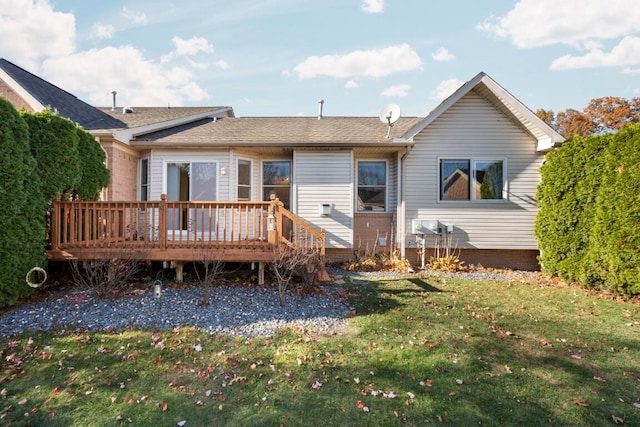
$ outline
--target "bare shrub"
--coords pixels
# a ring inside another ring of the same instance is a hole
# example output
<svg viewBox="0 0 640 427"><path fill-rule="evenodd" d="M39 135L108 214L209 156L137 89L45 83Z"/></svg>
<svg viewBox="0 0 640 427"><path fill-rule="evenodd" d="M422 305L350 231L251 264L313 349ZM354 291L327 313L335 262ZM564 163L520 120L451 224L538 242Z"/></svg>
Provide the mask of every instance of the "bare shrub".
<svg viewBox="0 0 640 427"><path fill-rule="evenodd" d="M202 254L200 263L202 267L200 270L194 261L194 268L198 283L204 288L202 300L198 304L204 306L209 304L210 299L211 289L215 282L223 275L226 263L220 260L218 249L204 248Z"/></svg>
<svg viewBox="0 0 640 427"><path fill-rule="evenodd" d="M293 278L300 278L305 287L311 287L316 285L318 281L318 277L324 267L324 262L318 250L293 247L286 245L281 245L278 251L278 255L274 261L270 264L271 269L275 275L277 281L279 294L280 304L284 306L285 293Z"/></svg>
<svg viewBox="0 0 640 427"><path fill-rule="evenodd" d="M104 294L108 292L121 290L133 281L146 265L146 257L144 252L127 250L123 248L111 257L95 260L72 260L70 264L74 285L93 290L96 294Z"/></svg>

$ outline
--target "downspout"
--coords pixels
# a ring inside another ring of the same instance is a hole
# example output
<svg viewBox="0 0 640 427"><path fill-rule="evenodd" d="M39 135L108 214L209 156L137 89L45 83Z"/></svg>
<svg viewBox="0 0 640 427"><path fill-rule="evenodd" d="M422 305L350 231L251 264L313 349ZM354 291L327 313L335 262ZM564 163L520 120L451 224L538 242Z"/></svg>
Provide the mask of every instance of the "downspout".
<svg viewBox="0 0 640 427"><path fill-rule="evenodd" d="M411 151L412 146L406 148L404 153L398 153L397 158L398 180L397 184L398 200L399 202L397 208L397 243L400 249L400 258L405 260L406 244L406 228L405 205L405 161Z"/></svg>

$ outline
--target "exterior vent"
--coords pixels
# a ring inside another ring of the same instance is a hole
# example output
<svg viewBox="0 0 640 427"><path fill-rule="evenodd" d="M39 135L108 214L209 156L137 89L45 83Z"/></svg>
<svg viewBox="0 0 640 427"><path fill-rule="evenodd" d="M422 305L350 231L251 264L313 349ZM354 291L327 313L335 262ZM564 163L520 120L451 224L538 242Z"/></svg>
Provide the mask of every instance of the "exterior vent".
<svg viewBox="0 0 640 427"><path fill-rule="evenodd" d="M125 114L129 114L133 113L133 111L132 107L123 107L122 113Z"/></svg>

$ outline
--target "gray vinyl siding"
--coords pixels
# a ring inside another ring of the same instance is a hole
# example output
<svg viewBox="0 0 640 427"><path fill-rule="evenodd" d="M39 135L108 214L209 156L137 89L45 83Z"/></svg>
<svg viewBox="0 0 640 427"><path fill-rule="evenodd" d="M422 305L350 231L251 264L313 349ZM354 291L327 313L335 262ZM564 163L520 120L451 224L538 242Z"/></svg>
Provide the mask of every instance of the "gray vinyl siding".
<svg viewBox="0 0 640 427"><path fill-rule="evenodd" d="M296 201L295 213L302 218L326 230L326 248L351 248L353 240L353 203L354 198L353 185L353 171L354 163L352 151L295 151L293 160L294 178L293 196ZM319 214L320 205L324 203L332 204L332 215L324 217Z"/></svg>
<svg viewBox="0 0 640 427"><path fill-rule="evenodd" d="M415 145L407 159L405 173L406 209L405 213L407 246L415 248L415 240L410 233L411 220L415 218L438 220L443 223L454 225L454 245L460 248L499 249L538 249L533 234L534 221L537 211L534 197L539 180L539 167L545 156L536 152L536 141L517 124L472 90L414 138ZM504 159L507 182L507 199L503 201L439 201L439 159L464 159L468 158L487 159Z"/></svg>

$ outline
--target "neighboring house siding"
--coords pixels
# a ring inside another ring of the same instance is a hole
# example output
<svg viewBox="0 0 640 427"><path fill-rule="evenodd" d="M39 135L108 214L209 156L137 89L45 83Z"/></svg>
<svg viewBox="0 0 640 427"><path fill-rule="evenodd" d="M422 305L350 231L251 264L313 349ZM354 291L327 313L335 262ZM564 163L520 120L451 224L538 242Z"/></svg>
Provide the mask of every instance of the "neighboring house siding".
<svg viewBox="0 0 640 427"><path fill-rule="evenodd" d="M406 216L407 232L410 233L411 220L415 218L438 220L443 223L454 224L454 245L460 248L493 249L537 249L533 228L537 207L533 198L539 181L539 166L544 158L544 154L536 153L536 141L519 126L484 99L472 91L415 137L415 145L406 161ZM490 159L502 159L506 160L507 201L439 201L439 159L453 159L479 158ZM408 247L415 247L415 240L411 234L406 235Z"/></svg>
<svg viewBox="0 0 640 427"><path fill-rule="evenodd" d="M35 111L24 101L24 99L12 89L2 80L0 80L0 96L6 99L18 110L22 109L31 112Z"/></svg>
<svg viewBox="0 0 640 427"><path fill-rule="evenodd" d="M295 213L320 228L324 228L326 232L326 248L351 248L353 244L353 217L354 195L353 185L354 179L354 159L351 151L296 151L294 155L293 163L294 173L294 196L297 201ZM320 205L324 203L332 204L332 212L330 216L322 217L319 213Z"/></svg>

